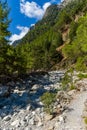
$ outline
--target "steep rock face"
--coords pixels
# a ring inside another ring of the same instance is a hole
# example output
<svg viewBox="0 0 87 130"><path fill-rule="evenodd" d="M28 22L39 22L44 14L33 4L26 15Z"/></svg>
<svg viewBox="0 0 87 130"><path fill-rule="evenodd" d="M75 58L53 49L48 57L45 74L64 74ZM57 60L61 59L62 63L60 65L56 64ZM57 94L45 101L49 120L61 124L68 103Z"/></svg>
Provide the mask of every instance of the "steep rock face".
<svg viewBox="0 0 87 130"><path fill-rule="evenodd" d="M15 47L16 46L21 42L21 39L19 40L14 41L12 45Z"/></svg>
<svg viewBox="0 0 87 130"><path fill-rule="evenodd" d="M75 0L63 0L63 2L61 2L61 3L57 5L58 4L54 5L50 5L47 9L43 17L43 19L47 17L48 17L58 14L58 10L59 11L70 2Z"/></svg>
<svg viewBox="0 0 87 130"><path fill-rule="evenodd" d="M48 7L43 17L43 19L49 17L54 16L55 14L55 17L60 9L60 6L54 5L52 5Z"/></svg>
<svg viewBox="0 0 87 130"><path fill-rule="evenodd" d="M27 40L29 43L31 42L35 39L39 37L38 36L42 35L43 33L49 30L49 28L55 24L55 21L60 9L58 6L59 5L52 5L48 7L46 11L46 12L41 20L37 22L33 28L31 29L30 27L30 30L22 39L18 40L13 43L13 46L18 46L16 45L23 43L21 44L25 44ZM38 31L39 33L41 35L38 35Z"/></svg>
<svg viewBox="0 0 87 130"><path fill-rule="evenodd" d="M13 43L13 46L16 46L21 43L26 43L26 38L27 39L28 42L32 42L34 40L32 39L36 39L38 36L38 34L37 36L38 32L42 32L39 34L43 34L45 32L40 30L43 30L43 26L44 24L46 29L47 28L45 31L49 30L49 27L54 25L59 12L60 12L60 11L65 5L66 7L66 3L67 4L72 0L65 0L59 4L54 4L49 6L46 11L42 19L35 24L34 28L31 29L30 27L30 30L22 39L18 40ZM36 35L34 36L36 37L32 38L32 34L33 36ZM39 27L39 31L38 29ZM29 37L27 38L25 37Z"/></svg>
<svg viewBox="0 0 87 130"><path fill-rule="evenodd" d="M63 0L63 2L61 3L64 7L65 6L72 1L75 1L73 0Z"/></svg>

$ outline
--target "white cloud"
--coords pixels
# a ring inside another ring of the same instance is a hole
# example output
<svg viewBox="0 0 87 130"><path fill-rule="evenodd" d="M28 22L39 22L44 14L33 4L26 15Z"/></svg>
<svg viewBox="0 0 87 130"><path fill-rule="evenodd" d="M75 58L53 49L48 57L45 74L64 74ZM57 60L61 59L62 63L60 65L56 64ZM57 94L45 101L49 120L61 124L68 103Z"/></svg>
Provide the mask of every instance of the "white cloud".
<svg viewBox="0 0 87 130"><path fill-rule="evenodd" d="M32 18L41 19L43 16L47 8L47 7L51 5L51 2L46 2L42 7L35 2L34 1L30 2L25 0L19 0L21 1L20 4L20 9L21 13L26 15L28 17Z"/></svg>
<svg viewBox="0 0 87 130"><path fill-rule="evenodd" d="M62 3L64 0L61 0Z"/></svg>
<svg viewBox="0 0 87 130"><path fill-rule="evenodd" d="M31 24L30 27L35 26L35 24Z"/></svg>
<svg viewBox="0 0 87 130"><path fill-rule="evenodd" d="M43 6L44 12L47 8L47 6L48 8L51 4L52 3L48 2L44 4Z"/></svg>
<svg viewBox="0 0 87 130"><path fill-rule="evenodd" d="M28 27L20 26L15 27L22 32L19 33L21 34L13 34L10 38L9 40L11 41L10 45L11 44L16 40L18 40L24 37L29 30L29 28Z"/></svg>

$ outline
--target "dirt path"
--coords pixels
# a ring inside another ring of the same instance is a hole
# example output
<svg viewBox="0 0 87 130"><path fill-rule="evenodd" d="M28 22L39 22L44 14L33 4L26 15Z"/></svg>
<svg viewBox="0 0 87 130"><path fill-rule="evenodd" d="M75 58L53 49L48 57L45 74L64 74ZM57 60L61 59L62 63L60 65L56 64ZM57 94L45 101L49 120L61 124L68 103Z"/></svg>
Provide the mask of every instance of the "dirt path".
<svg viewBox="0 0 87 130"><path fill-rule="evenodd" d="M75 98L71 103L69 106L69 109L66 113L66 119L64 125L64 127L59 129L62 130L85 130L85 126L83 121L82 118L82 113L84 109L84 103L87 98L87 91L84 91L84 92L77 94Z"/></svg>

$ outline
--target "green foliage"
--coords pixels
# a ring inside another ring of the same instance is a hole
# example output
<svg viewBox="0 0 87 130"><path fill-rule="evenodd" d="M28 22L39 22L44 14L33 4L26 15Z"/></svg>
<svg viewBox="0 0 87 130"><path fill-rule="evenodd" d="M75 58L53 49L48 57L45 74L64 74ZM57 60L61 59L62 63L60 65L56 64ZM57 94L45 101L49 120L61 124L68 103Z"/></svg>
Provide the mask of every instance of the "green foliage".
<svg viewBox="0 0 87 130"><path fill-rule="evenodd" d="M78 74L79 79L87 78L87 74L81 73Z"/></svg>
<svg viewBox="0 0 87 130"><path fill-rule="evenodd" d="M18 74L22 74L34 70L48 70L61 61L64 55L68 60L68 65L75 64L75 68L80 71L85 70L83 71L87 70L87 14L86 16L87 8L87 0L74 0L76 1L72 1L62 8L61 9L56 6L58 5L52 5L48 8L46 13L42 19L42 20L38 21L34 27L30 28L30 30L23 39L22 39L17 42L21 43L21 44L15 47L15 48L7 44L9 43L8 38L11 34L8 29L10 22L9 17L8 19L9 10L8 6L6 2L0 2L0 74L8 74L10 75L17 71ZM71 75L66 74L62 82L64 88L62 89L66 89L69 84L70 89L74 88L72 81L72 72ZM66 42L69 44L65 44L65 45L62 50L62 53L58 51L57 52L57 48L64 44L63 37L63 33L67 31L68 28L70 30L69 35ZM76 21L76 16L78 16L79 21ZM67 42L68 40L71 42Z"/></svg>
<svg viewBox="0 0 87 130"><path fill-rule="evenodd" d="M78 25L79 24L73 21L72 22L70 25L70 28L69 37L71 41L76 37L76 32Z"/></svg>
<svg viewBox="0 0 87 130"><path fill-rule="evenodd" d="M20 46L20 45L15 48L19 48L20 51L18 51L24 55L24 59L26 62L26 67L24 67L28 70L26 71L33 70L43 70L43 69L47 70L51 68L54 64L58 63L61 59L61 54L58 54L60 53L56 51L56 48L61 45L62 45L63 41L62 43L62 37L60 32L54 32L53 29L51 29L45 33L44 34L40 36L32 42L29 45L28 43L24 45Z"/></svg>
<svg viewBox="0 0 87 130"><path fill-rule="evenodd" d="M69 89L69 84L71 81L71 76L66 72L61 82L62 84L62 89L65 90Z"/></svg>
<svg viewBox="0 0 87 130"><path fill-rule="evenodd" d="M25 55L19 52L21 51L16 48L14 48L7 43L9 43L8 38L10 35L11 34L8 29L10 22L10 20L8 18L9 13L9 9L7 3L8 2L0 2L0 75L11 75L15 72L19 73L17 74L24 73L25 71L25 65L26 61L25 63L23 55Z"/></svg>
<svg viewBox="0 0 87 130"><path fill-rule="evenodd" d="M87 126L87 117L85 117L84 121Z"/></svg>
<svg viewBox="0 0 87 130"><path fill-rule="evenodd" d="M67 70L61 82L62 84L62 89L65 90L71 90L75 89L75 86L73 80L73 74L74 68L69 68L69 70Z"/></svg>
<svg viewBox="0 0 87 130"><path fill-rule="evenodd" d="M68 64L70 65L76 63L75 67L77 68L75 69L86 69L86 64L87 64L86 60L87 48L87 36L86 32L87 28L86 27L87 23L87 19L85 14L86 12L86 6L87 0L74 0L76 1L72 1L62 8L60 9L56 6L58 5L53 5L48 8L42 20L38 21L35 26L31 28L24 38L17 42L22 43L15 48L20 51L17 51L17 56L20 56L24 62L24 65L18 63L19 66L24 68L25 66L25 72L28 72L34 70L48 70L56 64L57 64L61 61L63 57L61 53L61 52L56 51L58 47L64 44L62 32L67 30L66 26L67 27L69 28L69 35L68 37L70 41L69 44L66 44L62 51L62 52L64 55L68 60ZM75 21L76 17L76 16L81 17L78 21ZM22 61L18 60L16 61L20 62ZM0 60L3 61L2 57ZM85 15L83 18L82 15ZM83 67L81 67L82 65L83 63ZM17 69L20 71L22 70ZM79 57L80 55L80 59Z"/></svg>
<svg viewBox="0 0 87 130"><path fill-rule="evenodd" d="M32 42L36 39L38 39L38 37L42 35L46 32L55 24L55 20L58 14L58 9L57 5L51 5L48 9L47 13L45 14L47 15L44 15L43 19L37 22L34 27L33 26L30 30L22 40L21 39L19 43L19 40L18 43L24 44Z"/></svg>
<svg viewBox="0 0 87 130"><path fill-rule="evenodd" d="M20 54L20 56L18 51L17 53L17 49L16 51L12 46L8 45L4 46L6 45L2 46L4 47L0 47L1 51L0 60L0 74L10 75L14 73L14 72L21 73L24 71L24 66L25 62L22 56L24 55Z"/></svg>
<svg viewBox="0 0 87 130"><path fill-rule="evenodd" d="M60 28L58 29L63 30L65 25L65 24L69 24L71 20L70 16L64 8L59 14L58 19L59 19L55 26L55 28Z"/></svg>
<svg viewBox="0 0 87 130"><path fill-rule="evenodd" d="M72 90L76 88L74 85L71 85L70 88L70 90Z"/></svg>
<svg viewBox="0 0 87 130"><path fill-rule="evenodd" d="M84 56L85 57L80 57L78 58L76 63L75 66L76 70L79 71L84 71L84 73L87 69L86 61L87 59L87 55L86 57Z"/></svg>
<svg viewBox="0 0 87 130"><path fill-rule="evenodd" d="M8 18L9 10L7 3L8 2L0 2L0 47L2 44L6 44L8 42L7 37L11 35L10 31L8 29L10 21Z"/></svg>
<svg viewBox="0 0 87 130"><path fill-rule="evenodd" d="M66 45L63 49L64 56L65 55L67 56L72 65L72 63L74 63L77 70L84 71L87 69L87 15L83 16L83 17L79 19L78 24L78 26L75 32L76 32L75 35L74 37L73 35L73 39L71 43Z"/></svg>
<svg viewBox="0 0 87 130"><path fill-rule="evenodd" d="M57 17L57 21L55 27L60 29L63 30L65 25L68 24L69 24L73 21L74 21L76 15L78 14L79 15L81 13L86 12L86 7L85 9L87 1L87 0L76 0L69 2L59 13Z"/></svg>
<svg viewBox="0 0 87 130"><path fill-rule="evenodd" d="M53 110L52 111L53 105L54 101L55 103L56 98L56 94L54 93L47 92L45 93L41 96L41 101L43 102L45 111L48 113L52 114Z"/></svg>

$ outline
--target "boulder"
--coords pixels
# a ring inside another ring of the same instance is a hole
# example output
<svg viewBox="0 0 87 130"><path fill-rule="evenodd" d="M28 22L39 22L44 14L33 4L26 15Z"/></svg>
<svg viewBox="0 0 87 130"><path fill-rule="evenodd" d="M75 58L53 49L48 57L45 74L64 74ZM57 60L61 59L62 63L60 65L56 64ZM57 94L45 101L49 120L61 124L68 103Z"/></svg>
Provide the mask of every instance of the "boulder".
<svg viewBox="0 0 87 130"><path fill-rule="evenodd" d="M12 118L9 116L5 116L3 120L6 121L8 121Z"/></svg>
<svg viewBox="0 0 87 130"><path fill-rule="evenodd" d="M16 120L12 122L11 125L11 126L18 127L20 123L19 120Z"/></svg>
<svg viewBox="0 0 87 130"><path fill-rule="evenodd" d="M80 92L85 91L87 90L87 81L83 80L79 80L81 81L76 82L76 86L75 84L77 91L82 91Z"/></svg>
<svg viewBox="0 0 87 130"><path fill-rule="evenodd" d="M31 125L35 125L35 119L33 118L32 117L29 121L30 126Z"/></svg>
<svg viewBox="0 0 87 130"><path fill-rule="evenodd" d="M53 117L53 115L47 114L46 114L44 118L45 121L48 121L52 119Z"/></svg>
<svg viewBox="0 0 87 130"><path fill-rule="evenodd" d="M65 123L66 117L63 113L62 116L61 114L58 118L58 121L62 123Z"/></svg>
<svg viewBox="0 0 87 130"><path fill-rule="evenodd" d="M69 101L72 99L70 95L66 92L63 91L59 91L56 96L56 98L60 99L58 100L62 102Z"/></svg>
<svg viewBox="0 0 87 130"><path fill-rule="evenodd" d="M30 104L29 104L26 109L28 111L30 111L32 107Z"/></svg>
<svg viewBox="0 0 87 130"><path fill-rule="evenodd" d="M42 122L38 122L37 126L39 127L43 125L43 123Z"/></svg>
<svg viewBox="0 0 87 130"><path fill-rule="evenodd" d="M76 92L76 90L74 88L72 91L71 89L68 93L69 96L74 96Z"/></svg>
<svg viewBox="0 0 87 130"><path fill-rule="evenodd" d="M59 117L59 122L63 122L64 120L63 116L61 114Z"/></svg>
<svg viewBox="0 0 87 130"><path fill-rule="evenodd" d="M31 91L35 91L41 86L38 84L34 84L31 89Z"/></svg>

